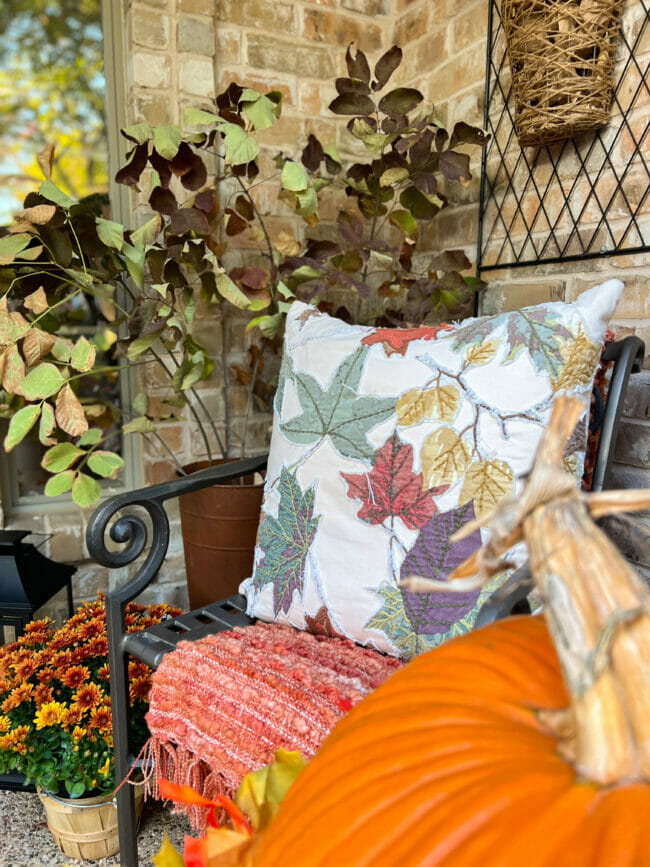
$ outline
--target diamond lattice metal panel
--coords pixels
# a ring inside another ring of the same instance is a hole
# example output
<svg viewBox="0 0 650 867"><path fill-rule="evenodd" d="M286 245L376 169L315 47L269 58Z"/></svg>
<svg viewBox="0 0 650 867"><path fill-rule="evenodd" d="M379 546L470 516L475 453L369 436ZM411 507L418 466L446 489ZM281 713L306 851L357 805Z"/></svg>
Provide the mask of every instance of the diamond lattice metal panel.
<svg viewBox="0 0 650 867"><path fill-rule="evenodd" d="M499 0L490 0L486 86L485 126L492 137L483 155L477 268L482 272L497 268L561 262L650 250L650 0L639 0L625 10L621 29L615 75L615 87L610 123L598 132L540 148L519 148L513 125L514 110Z"/></svg>

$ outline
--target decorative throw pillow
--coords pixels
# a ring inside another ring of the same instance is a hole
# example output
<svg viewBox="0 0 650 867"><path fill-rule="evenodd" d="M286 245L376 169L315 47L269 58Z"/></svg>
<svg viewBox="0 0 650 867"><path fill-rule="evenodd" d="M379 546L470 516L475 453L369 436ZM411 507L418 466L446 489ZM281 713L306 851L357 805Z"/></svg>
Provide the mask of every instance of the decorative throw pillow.
<svg viewBox="0 0 650 867"><path fill-rule="evenodd" d="M396 330L351 326L302 303L293 303L287 319L284 356L276 398L272 439L253 576L242 583L250 615L349 638L393 655L409 657L472 628L482 603L504 577L498 576L480 592L414 594L399 585L406 576L418 575L443 579L482 543L479 531L455 545L449 539L465 522L487 515L501 498L516 494L521 480L528 472L555 393L568 391L589 397L606 327L623 287L619 281L610 281L583 293L575 303L555 302L439 328ZM584 422L568 448L567 463L580 478L587 432Z"/></svg>

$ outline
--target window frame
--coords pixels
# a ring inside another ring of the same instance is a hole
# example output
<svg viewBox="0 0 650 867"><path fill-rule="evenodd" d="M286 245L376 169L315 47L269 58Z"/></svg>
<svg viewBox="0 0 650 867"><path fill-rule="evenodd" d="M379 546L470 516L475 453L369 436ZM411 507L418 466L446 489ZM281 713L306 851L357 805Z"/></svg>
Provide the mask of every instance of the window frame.
<svg viewBox="0 0 650 867"><path fill-rule="evenodd" d="M101 20L103 43L105 86L105 106L108 159L109 197L113 219L123 224L128 223L131 212L129 189L114 182L115 174L126 159L126 143L119 130L127 125L126 106L127 101L126 70L124 35L125 31L122 4L107 0L101 0ZM42 494L20 495L18 490L17 469L15 461L0 448L0 515L11 520L36 514L78 510L68 493L52 499ZM142 482L142 447L139 436L122 437L122 450L125 466L119 480L106 485L101 498L118 492L135 488ZM128 371L120 375L120 388L123 405L130 405L137 390L136 371Z"/></svg>

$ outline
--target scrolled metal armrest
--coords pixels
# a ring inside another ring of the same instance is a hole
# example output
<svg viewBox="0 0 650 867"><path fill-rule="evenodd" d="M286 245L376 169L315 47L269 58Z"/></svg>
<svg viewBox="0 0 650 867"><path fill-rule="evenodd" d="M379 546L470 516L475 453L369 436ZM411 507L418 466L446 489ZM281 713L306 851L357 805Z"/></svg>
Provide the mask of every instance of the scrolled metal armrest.
<svg viewBox="0 0 650 867"><path fill-rule="evenodd" d="M124 586L110 595L117 601L126 603L136 597L153 579L163 563L169 544L169 520L163 504L167 500L220 483L261 471L266 467L266 455L239 461L216 465L169 482L117 495L103 502L92 515L86 531L86 540L89 553L96 562L109 568L119 568L130 564L137 560L145 549L149 540L149 531L146 523L141 516L134 514L122 515L109 527L116 515L126 508L141 507L147 512L152 522L150 550L134 578ZM126 546L118 551L110 551L106 543L106 529L112 540Z"/></svg>

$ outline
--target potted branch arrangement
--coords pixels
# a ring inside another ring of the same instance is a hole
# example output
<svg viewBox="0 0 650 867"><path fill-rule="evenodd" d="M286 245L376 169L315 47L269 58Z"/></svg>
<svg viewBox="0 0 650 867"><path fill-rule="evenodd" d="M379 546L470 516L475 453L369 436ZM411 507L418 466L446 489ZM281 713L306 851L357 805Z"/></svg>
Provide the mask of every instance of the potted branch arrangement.
<svg viewBox="0 0 650 867"><path fill-rule="evenodd" d="M348 118L347 131L365 150L365 160L344 164L335 146L310 135L299 158L278 154L272 162L261 152L255 136L280 121L281 93L262 93L233 84L217 97L213 111L188 109L185 118L189 133L176 126L153 127L141 122L122 130L133 146L117 181L147 192L153 217L133 231L96 213L89 203L76 203L51 182L52 149L40 156L45 179L38 193L31 193L0 244L0 413L11 420L3 445L8 452L30 434L45 448L41 465L49 474L44 493L54 496L70 492L78 506L92 506L102 494L100 479L115 479L125 465L119 450L120 436L138 433L157 445L180 473L177 457L160 436L159 423L180 414L197 429L208 462L240 456L246 449L246 427L254 412L268 409L274 391L272 355L277 351L286 312L296 296L322 306L343 317L380 325L412 326L443 315L459 315L482 282L463 274L471 265L461 250L428 256L420 250L421 231L446 207L445 185L471 182L468 146L483 146L487 139L480 130L460 121L449 135L416 88L386 88L403 56L395 45L371 68L363 52L346 50L347 76L335 79L338 94L329 107L333 114ZM247 387L244 429L238 440L229 419L212 418L198 387L218 363L196 337L197 310L208 316L236 308L247 311L250 367L235 365L225 372L225 383ZM119 369L154 365L169 385L166 399L155 403L140 391L129 406L117 407L114 394ZM295 217L298 231L273 234L257 193L263 183L277 190L281 210ZM66 336L66 324L81 308L92 308L100 325L94 338ZM334 193L344 200L333 222L322 221L318 209ZM257 244L244 265L231 262L241 236ZM331 304L332 291L345 292L350 304ZM220 169L210 178L206 162L216 157ZM257 525L258 500L250 527Z"/></svg>
<svg viewBox="0 0 650 867"><path fill-rule="evenodd" d="M84 605L58 630L49 618L31 622L16 641L0 647L0 773L24 774L26 783L35 782L45 809L49 826L61 851L74 858L103 858L118 852L117 817L113 802L114 782L110 681L105 609L102 598ZM151 671L145 664L133 660L129 665L131 711L130 718L132 744L137 753L149 737L145 721ZM126 613L128 628L133 631L149 627L181 612L163 604L150 606L128 603ZM136 790L139 809L142 805L142 786Z"/></svg>

